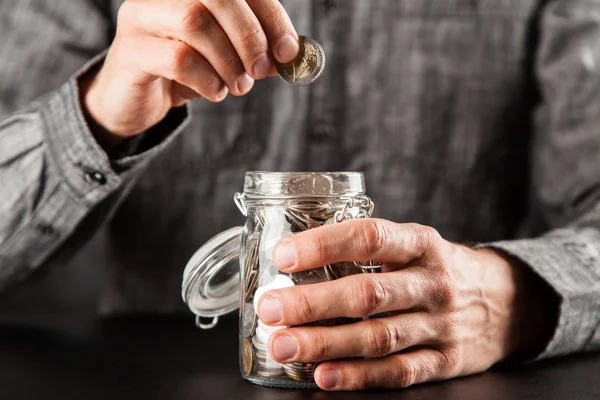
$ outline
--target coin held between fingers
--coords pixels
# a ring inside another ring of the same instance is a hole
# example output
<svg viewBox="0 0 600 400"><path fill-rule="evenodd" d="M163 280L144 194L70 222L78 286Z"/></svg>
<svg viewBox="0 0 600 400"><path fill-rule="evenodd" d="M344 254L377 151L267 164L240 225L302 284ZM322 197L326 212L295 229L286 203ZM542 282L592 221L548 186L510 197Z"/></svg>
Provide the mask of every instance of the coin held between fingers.
<svg viewBox="0 0 600 400"><path fill-rule="evenodd" d="M301 86L311 84L319 78L325 67L326 58L323 47L315 40L306 36L299 36L299 41L300 49L298 55L295 60L289 63L283 63L275 62L276 68L279 76L287 82L292 84Z"/></svg>

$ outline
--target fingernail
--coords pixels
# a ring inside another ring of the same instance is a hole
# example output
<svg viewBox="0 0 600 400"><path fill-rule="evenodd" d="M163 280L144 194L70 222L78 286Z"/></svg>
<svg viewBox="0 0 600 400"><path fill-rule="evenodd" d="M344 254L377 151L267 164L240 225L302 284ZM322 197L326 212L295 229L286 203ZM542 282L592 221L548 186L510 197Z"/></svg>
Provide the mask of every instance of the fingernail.
<svg viewBox="0 0 600 400"><path fill-rule="evenodd" d="M299 50L299 44L297 39L292 36L288 34L282 39L277 48L277 54L279 60L285 62L289 62L293 60L297 57Z"/></svg>
<svg viewBox="0 0 600 400"><path fill-rule="evenodd" d="M278 360L283 361L289 360L293 358L296 354L298 350L298 346L296 341L293 337L283 334L276 337L273 342L272 348L274 354Z"/></svg>
<svg viewBox="0 0 600 400"><path fill-rule="evenodd" d="M225 86L224 88L220 90L216 96L216 101L219 102L225 99L229 91L227 87Z"/></svg>
<svg viewBox="0 0 600 400"><path fill-rule="evenodd" d="M274 324L279 322L282 318L282 308L279 300L275 298L269 296L262 299L260 304L259 315L262 321L267 324Z"/></svg>
<svg viewBox="0 0 600 400"><path fill-rule="evenodd" d="M335 387L339 384L341 378L339 372L336 370L329 369L324 371L323 371L321 376L322 382L326 389L331 389Z"/></svg>
<svg viewBox="0 0 600 400"><path fill-rule="evenodd" d="M244 73L237 81L237 88L240 93L243 94L247 93L252 87L254 83L254 80L246 73Z"/></svg>
<svg viewBox="0 0 600 400"><path fill-rule="evenodd" d="M286 242L282 242L275 248L274 255L274 260L277 268L282 269L287 269L293 267L296 263L296 252L294 246L291 244Z"/></svg>
<svg viewBox="0 0 600 400"><path fill-rule="evenodd" d="M253 75L257 78L261 78L267 76L271 71L271 66L272 68L271 62L267 54L265 52L255 60L253 67Z"/></svg>

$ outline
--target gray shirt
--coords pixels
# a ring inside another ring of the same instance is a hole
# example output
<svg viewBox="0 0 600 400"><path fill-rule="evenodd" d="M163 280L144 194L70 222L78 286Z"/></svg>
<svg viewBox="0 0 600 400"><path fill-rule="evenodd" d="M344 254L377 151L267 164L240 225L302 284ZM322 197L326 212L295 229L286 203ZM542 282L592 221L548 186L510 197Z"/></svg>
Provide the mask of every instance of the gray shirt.
<svg viewBox="0 0 600 400"><path fill-rule="evenodd" d="M486 242L523 260L552 287L561 299L558 327L543 357L600 347L600 0L283 0L298 31L319 39L328 54L328 67L319 81L308 88L296 88L274 78L257 83L250 95L216 104L200 100L185 108L173 110L165 120L141 136L125 154L110 160L92 137L82 115L77 90L77 76L103 58L84 64L109 46L120 1L103 0L0 0L0 159L0 284L4 287L23 280L35 271L60 267L78 252L77 263L102 267L105 279L98 294L101 312L183 310L180 289L182 268L194 250L211 236L243 221L231 199L241 188L246 170L364 170L368 192L376 204L376 216L400 222L413 221L434 226L447 240ZM85 243L92 236L97 246L93 253Z"/></svg>

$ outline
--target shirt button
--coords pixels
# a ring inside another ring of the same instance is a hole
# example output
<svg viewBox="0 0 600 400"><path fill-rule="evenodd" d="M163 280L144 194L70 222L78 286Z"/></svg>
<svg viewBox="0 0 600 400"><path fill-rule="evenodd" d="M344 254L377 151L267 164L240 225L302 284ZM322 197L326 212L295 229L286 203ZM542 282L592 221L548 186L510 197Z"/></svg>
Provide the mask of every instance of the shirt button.
<svg viewBox="0 0 600 400"><path fill-rule="evenodd" d="M96 183L102 185L106 184L107 182L106 176L97 171L89 171L85 173L85 178L88 182L92 183Z"/></svg>
<svg viewBox="0 0 600 400"><path fill-rule="evenodd" d="M42 223L42 224L37 225L37 231L46 236L50 236L55 234L55 230L51 225Z"/></svg>

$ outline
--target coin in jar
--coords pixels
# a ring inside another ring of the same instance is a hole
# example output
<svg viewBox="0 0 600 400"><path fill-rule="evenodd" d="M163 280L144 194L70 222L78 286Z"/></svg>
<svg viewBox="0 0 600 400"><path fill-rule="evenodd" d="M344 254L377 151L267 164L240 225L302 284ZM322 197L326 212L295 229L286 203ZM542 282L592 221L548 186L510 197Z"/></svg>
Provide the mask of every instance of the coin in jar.
<svg viewBox="0 0 600 400"><path fill-rule="evenodd" d="M314 381L314 372L316 368L317 364L313 363L306 364L296 363L292 363L290 364L283 364L283 369L286 375L290 378L297 381Z"/></svg>
<svg viewBox="0 0 600 400"><path fill-rule="evenodd" d="M299 42L300 48L299 53L295 60L289 63L281 63L275 62L277 71L280 77L289 83L302 86L310 84L320 77L325 67L326 59L323 47L315 40L306 36L299 36Z"/></svg>
<svg viewBox="0 0 600 400"><path fill-rule="evenodd" d="M247 338L243 340L242 357L242 365L244 373L248 375L252 372L253 364L253 353L251 340Z"/></svg>
<svg viewBox="0 0 600 400"><path fill-rule="evenodd" d="M256 328L258 319L256 314L252 303L248 303L243 307L242 322L242 332L243 336L247 338L251 336Z"/></svg>

